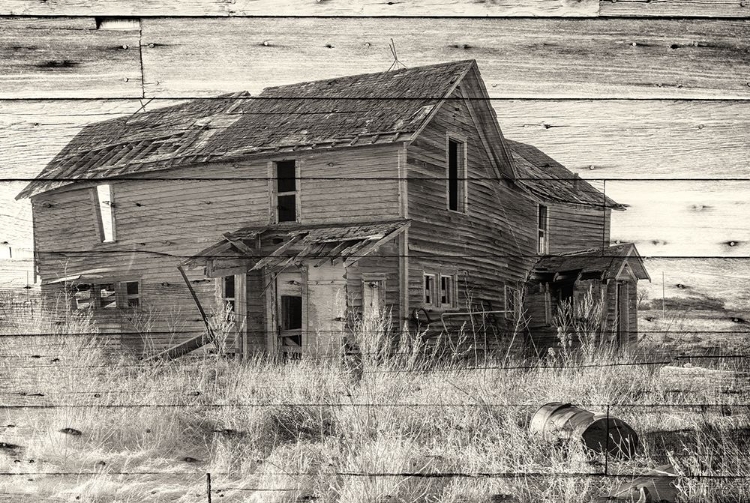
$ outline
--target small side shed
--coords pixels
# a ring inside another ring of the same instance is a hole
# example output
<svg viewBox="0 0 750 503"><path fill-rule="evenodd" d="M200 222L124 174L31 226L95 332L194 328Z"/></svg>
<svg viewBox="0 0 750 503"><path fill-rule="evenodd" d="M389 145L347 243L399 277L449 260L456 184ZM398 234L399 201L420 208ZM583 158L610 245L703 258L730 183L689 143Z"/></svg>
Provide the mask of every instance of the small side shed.
<svg viewBox="0 0 750 503"><path fill-rule="evenodd" d="M590 291L595 302L600 302L602 306L600 336L602 341L614 342L617 346L624 347L637 341L637 318L638 280L651 280L634 244L627 243L614 246L589 249L562 255L542 257L533 267L526 285L525 303L531 335L537 348L553 347L558 343L557 330L554 322L555 314L562 301L571 300L575 315L581 315L579 308Z"/></svg>

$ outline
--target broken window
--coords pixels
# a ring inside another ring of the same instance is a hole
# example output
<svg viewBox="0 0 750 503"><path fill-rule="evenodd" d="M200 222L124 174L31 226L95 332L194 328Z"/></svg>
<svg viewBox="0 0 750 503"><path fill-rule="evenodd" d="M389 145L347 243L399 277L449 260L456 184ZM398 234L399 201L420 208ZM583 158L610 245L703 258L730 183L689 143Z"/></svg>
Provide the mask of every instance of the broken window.
<svg viewBox="0 0 750 503"><path fill-rule="evenodd" d="M453 279L451 276L446 276L440 275L440 305L444 307L453 307L454 304Z"/></svg>
<svg viewBox="0 0 750 503"><path fill-rule="evenodd" d="M124 306L129 307L136 308L140 306L140 286L138 281L129 281L124 283L124 292L125 296L123 304Z"/></svg>
<svg viewBox="0 0 750 503"><path fill-rule="evenodd" d="M236 303L235 278L233 275L222 277L222 301L224 305L229 305L233 311L237 310L236 309Z"/></svg>
<svg viewBox="0 0 750 503"><path fill-rule="evenodd" d="M466 189L467 179L465 142L455 140L448 138L447 178L448 184L448 208L453 211L466 212Z"/></svg>
<svg viewBox="0 0 750 503"><path fill-rule="evenodd" d="M93 304L94 298L92 285L88 284L78 284L73 287L74 308L80 310L88 309L94 307Z"/></svg>
<svg viewBox="0 0 750 503"><path fill-rule="evenodd" d="M127 307L134 308L140 306L140 302L141 294L139 281L127 281L117 283L113 282L109 283L90 284L86 283L73 285L73 290L74 308L79 310L86 309L105 309L110 310Z"/></svg>
<svg viewBox="0 0 750 503"><path fill-rule="evenodd" d="M277 222L293 222L297 221L297 187L296 164L294 160L284 161L275 163L276 171L276 191L277 213Z"/></svg>
<svg viewBox="0 0 750 503"><path fill-rule="evenodd" d="M541 255L545 255L549 253L548 230L548 225L549 221L548 216L548 211L547 207L543 205L539 205L538 210L538 253Z"/></svg>
<svg viewBox="0 0 750 503"><path fill-rule="evenodd" d="M424 274L424 305L427 307L435 307L452 308L456 306L455 293L456 280L454 275L433 274Z"/></svg>
<svg viewBox="0 0 750 503"><path fill-rule="evenodd" d="M115 242L115 237L114 206L112 188L109 184L97 185L95 192L95 205L98 222L97 222L101 242Z"/></svg>
<svg viewBox="0 0 750 503"><path fill-rule="evenodd" d="M436 279L434 274L424 274L424 294L423 299L425 306L431 306L435 305L435 283Z"/></svg>

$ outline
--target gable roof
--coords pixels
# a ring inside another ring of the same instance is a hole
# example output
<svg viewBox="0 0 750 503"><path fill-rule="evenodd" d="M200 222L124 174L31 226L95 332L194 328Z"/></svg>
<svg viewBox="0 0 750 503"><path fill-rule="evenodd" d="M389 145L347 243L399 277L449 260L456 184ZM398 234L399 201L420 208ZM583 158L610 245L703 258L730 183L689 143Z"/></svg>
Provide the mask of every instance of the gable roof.
<svg viewBox="0 0 750 503"><path fill-rule="evenodd" d="M620 210L625 209L624 205L619 204L565 167L534 146L506 139L505 141L512 153L517 174L517 182L538 197L551 201L601 207L605 205L609 208Z"/></svg>
<svg viewBox="0 0 750 503"><path fill-rule="evenodd" d="M543 257L532 267L532 274L538 278L563 273L575 273L589 276L594 275L598 276L603 280L611 278L616 278L626 261L630 266L637 279L650 279L642 259L633 243L625 243L617 245L587 249L561 255Z"/></svg>
<svg viewBox="0 0 750 503"><path fill-rule="evenodd" d="M211 99L199 99L177 105L92 124L85 127L71 141L16 198L27 197L77 181L126 176L199 163L223 161L263 152L289 152L307 149L356 146L410 141L431 116L431 112L450 94L469 69L476 66L474 59L379 73L366 74L267 88L255 99L245 92L225 95Z"/></svg>

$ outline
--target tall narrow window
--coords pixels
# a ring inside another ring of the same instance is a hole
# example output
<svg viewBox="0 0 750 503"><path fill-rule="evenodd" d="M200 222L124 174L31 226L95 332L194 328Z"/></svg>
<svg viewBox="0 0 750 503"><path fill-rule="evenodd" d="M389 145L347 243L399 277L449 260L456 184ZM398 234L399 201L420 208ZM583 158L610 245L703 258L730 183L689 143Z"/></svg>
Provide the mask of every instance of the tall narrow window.
<svg viewBox="0 0 750 503"><path fill-rule="evenodd" d="M454 307L454 296L453 292L454 288L453 277L451 276L446 276L440 275L440 305L443 307Z"/></svg>
<svg viewBox="0 0 750 503"><path fill-rule="evenodd" d="M96 205L100 238L102 242L115 242L115 223L114 219L112 189L110 184L103 184L96 187Z"/></svg>
<svg viewBox="0 0 750 503"><path fill-rule="evenodd" d="M289 161L276 162L276 193L277 215L277 222L293 222L297 221L297 186L296 165L294 160Z"/></svg>
<svg viewBox="0 0 750 503"><path fill-rule="evenodd" d="M538 210L538 253L541 255L545 255L549 253L548 228L548 211L547 207L543 205L539 205Z"/></svg>
<svg viewBox="0 0 750 503"><path fill-rule="evenodd" d="M465 143L452 139L448 139L447 179L448 187L448 208L453 211L466 212L466 196L467 174L465 158Z"/></svg>
<svg viewBox="0 0 750 503"><path fill-rule="evenodd" d="M235 285L235 278L232 274L231 276L226 276L222 278L222 299L225 305L229 305L234 312L236 307L235 302L236 298Z"/></svg>
<svg viewBox="0 0 750 503"><path fill-rule="evenodd" d="M437 306L435 295L436 297L436 276L432 274L424 274L424 288L423 301L426 306Z"/></svg>
<svg viewBox="0 0 750 503"><path fill-rule="evenodd" d="M139 307L140 303L140 286L138 281L129 281L124 283L124 294L125 296L123 304L127 307Z"/></svg>

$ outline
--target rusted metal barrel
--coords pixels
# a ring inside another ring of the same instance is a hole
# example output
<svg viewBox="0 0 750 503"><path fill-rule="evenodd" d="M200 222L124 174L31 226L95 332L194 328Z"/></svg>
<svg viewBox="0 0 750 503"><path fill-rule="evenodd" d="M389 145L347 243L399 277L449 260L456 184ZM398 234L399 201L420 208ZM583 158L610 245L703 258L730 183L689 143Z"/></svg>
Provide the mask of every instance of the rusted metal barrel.
<svg viewBox="0 0 750 503"><path fill-rule="evenodd" d="M602 453L607 452L612 456L623 458L630 458L634 456L638 446L638 437L633 428L620 419L601 413L596 413L574 406L570 403L552 402L544 405L535 413L531 420L530 427L531 432L550 442L567 441L580 441L591 450Z"/></svg>

